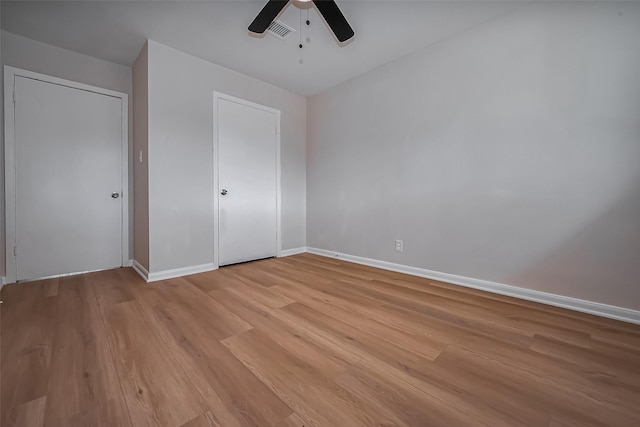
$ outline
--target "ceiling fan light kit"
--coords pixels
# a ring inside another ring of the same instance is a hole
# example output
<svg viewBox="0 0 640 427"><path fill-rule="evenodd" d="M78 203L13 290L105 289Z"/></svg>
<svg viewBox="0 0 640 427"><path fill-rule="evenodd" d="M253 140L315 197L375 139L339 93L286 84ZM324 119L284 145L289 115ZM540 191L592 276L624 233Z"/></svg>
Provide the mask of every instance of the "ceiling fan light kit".
<svg viewBox="0 0 640 427"><path fill-rule="evenodd" d="M355 34L353 30L340 10L334 0L312 0L319 13L323 18L336 37L339 42L343 43L351 39ZM253 21L248 28L249 31L257 34L263 34L286 6L290 0L269 0ZM307 2L311 0L298 0L296 1Z"/></svg>

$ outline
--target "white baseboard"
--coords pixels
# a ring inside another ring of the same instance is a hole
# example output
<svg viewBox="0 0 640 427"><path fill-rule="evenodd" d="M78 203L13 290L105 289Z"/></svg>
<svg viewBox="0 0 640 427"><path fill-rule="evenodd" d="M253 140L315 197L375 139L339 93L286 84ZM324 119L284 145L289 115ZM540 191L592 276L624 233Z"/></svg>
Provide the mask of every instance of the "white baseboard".
<svg viewBox="0 0 640 427"><path fill-rule="evenodd" d="M217 269L217 267L212 263L174 269L151 273L148 272L140 263L135 260L133 260L132 266L135 271L148 282L152 282L174 278L194 274L200 273Z"/></svg>
<svg viewBox="0 0 640 427"><path fill-rule="evenodd" d="M1 276L0 279L0 291L2 290L3 286L7 283L7 279L6 276Z"/></svg>
<svg viewBox="0 0 640 427"><path fill-rule="evenodd" d="M132 260L132 268L146 281L148 281L149 273L146 268L141 265L136 259Z"/></svg>
<svg viewBox="0 0 640 427"><path fill-rule="evenodd" d="M640 324L640 311L583 300L534 290L477 279L440 272L372 259L315 248L307 247L307 252L327 257L343 259L347 261L379 268L408 274L490 292L564 308L636 324Z"/></svg>
<svg viewBox="0 0 640 427"><path fill-rule="evenodd" d="M276 256L280 257L284 257L298 254L307 252L307 248L305 247L297 247L299 248L295 248L283 250L279 251L278 255Z"/></svg>

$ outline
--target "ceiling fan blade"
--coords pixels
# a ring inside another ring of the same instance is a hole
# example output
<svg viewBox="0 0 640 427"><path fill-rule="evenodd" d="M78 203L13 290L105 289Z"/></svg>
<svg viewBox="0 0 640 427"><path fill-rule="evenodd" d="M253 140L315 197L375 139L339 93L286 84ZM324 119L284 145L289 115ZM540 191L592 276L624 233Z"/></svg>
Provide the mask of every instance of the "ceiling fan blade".
<svg viewBox="0 0 640 427"><path fill-rule="evenodd" d="M284 8L287 4L289 0L269 0L268 2L252 22L248 28L249 31L260 34L264 33L270 25Z"/></svg>
<svg viewBox="0 0 640 427"><path fill-rule="evenodd" d="M354 32L335 2L332 0L313 0L314 3L319 12L340 42L345 42L354 36Z"/></svg>

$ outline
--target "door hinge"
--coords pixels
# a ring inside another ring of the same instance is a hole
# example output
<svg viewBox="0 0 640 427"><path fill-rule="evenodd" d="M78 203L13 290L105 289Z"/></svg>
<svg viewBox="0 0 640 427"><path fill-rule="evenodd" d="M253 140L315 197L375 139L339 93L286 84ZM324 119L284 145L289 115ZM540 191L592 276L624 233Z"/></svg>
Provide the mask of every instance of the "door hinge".
<svg viewBox="0 0 640 427"><path fill-rule="evenodd" d="M15 105L16 101L16 92L14 88L13 93L13 102Z"/></svg>
<svg viewBox="0 0 640 427"><path fill-rule="evenodd" d="M17 256L17 246L14 245L13 250L13 255L16 256Z"/></svg>

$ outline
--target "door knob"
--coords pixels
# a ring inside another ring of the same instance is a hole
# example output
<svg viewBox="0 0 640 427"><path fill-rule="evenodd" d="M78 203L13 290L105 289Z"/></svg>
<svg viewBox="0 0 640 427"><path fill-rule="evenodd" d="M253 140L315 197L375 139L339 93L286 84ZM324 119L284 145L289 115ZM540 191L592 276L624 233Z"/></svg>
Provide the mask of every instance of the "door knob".
<svg viewBox="0 0 640 427"><path fill-rule="evenodd" d="M224 195L223 196L227 194L229 192L225 189L222 189L220 193L222 194L220 195Z"/></svg>
<svg viewBox="0 0 640 427"><path fill-rule="evenodd" d="M111 195L112 198L117 199L119 197L119 193L117 192L112 192Z"/></svg>

